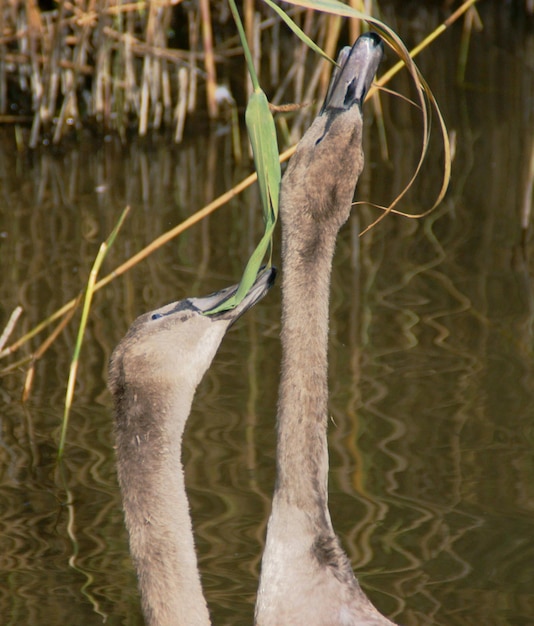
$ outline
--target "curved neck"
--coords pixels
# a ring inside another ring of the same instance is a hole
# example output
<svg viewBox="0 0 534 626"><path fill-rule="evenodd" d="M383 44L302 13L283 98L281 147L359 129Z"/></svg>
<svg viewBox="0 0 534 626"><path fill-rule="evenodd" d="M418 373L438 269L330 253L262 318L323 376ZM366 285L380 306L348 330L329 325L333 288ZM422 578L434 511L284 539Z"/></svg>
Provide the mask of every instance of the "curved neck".
<svg viewBox="0 0 534 626"><path fill-rule="evenodd" d="M183 431L190 411L194 391L181 393L179 398L161 394L167 400L161 403L153 397L144 398L139 394L130 400L125 397L117 408L117 455L119 479L122 490L126 524L129 532L130 548L138 576L144 616L147 626L207 626L211 623L202 590L196 555L188 501L185 488L183 469L180 457Z"/></svg>

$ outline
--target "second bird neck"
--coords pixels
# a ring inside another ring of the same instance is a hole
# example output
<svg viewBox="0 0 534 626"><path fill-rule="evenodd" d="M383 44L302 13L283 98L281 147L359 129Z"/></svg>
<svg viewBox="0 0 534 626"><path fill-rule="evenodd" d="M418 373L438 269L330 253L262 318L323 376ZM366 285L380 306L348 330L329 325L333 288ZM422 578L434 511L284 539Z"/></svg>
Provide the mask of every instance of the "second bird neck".
<svg viewBox="0 0 534 626"><path fill-rule="evenodd" d="M305 230L286 228L283 245L284 270L282 287L283 313L282 336L282 368L278 415L278 469L277 496L298 507L309 509L312 502L318 507L318 511L325 511L327 503L328 451L326 438L328 407L328 340L330 284L332 261L337 233L326 234L314 225L310 225L310 231L307 235Z"/></svg>

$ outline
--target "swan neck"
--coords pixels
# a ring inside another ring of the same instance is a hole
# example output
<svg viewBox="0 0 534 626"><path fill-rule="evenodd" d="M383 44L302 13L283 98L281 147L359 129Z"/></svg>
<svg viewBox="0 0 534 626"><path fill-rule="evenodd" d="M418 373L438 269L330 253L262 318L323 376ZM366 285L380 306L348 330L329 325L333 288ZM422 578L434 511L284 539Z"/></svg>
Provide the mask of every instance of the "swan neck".
<svg viewBox="0 0 534 626"><path fill-rule="evenodd" d="M276 496L311 512L316 505L316 515L322 520L327 515L327 491L328 459L326 430L328 409L327 364L329 301L331 267L335 244L335 233L328 235L318 229L313 254L307 254L301 244L302 238L288 226L285 230L283 243L285 266L282 289L282 365L278 415L278 478Z"/></svg>
<svg viewBox="0 0 534 626"><path fill-rule="evenodd" d="M158 393L157 397L166 399L163 403L153 396L145 397L141 394L128 394L134 397L130 405L117 407L117 464L130 543L130 549L137 571L146 626L209 626L210 620L201 585L181 457L182 435L191 407L194 391L182 389L180 393Z"/></svg>

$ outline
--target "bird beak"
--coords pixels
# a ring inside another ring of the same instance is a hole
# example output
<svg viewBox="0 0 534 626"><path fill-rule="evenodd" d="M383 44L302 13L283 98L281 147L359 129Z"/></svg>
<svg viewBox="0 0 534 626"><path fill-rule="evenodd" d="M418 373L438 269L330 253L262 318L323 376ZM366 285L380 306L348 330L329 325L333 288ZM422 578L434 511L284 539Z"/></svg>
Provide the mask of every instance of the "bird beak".
<svg viewBox="0 0 534 626"><path fill-rule="evenodd" d="M373 32L369 32L360 36L351 48L347 47L342 49L337 60L338 65L333 72L328 91L321 112L349 110L356 103L360 108L371 85L383 55L384 45L379 35Z"/></svg>
<svg viewBox="0 0 534 626"><path fill-rule="evenodd" d="M262 299L274 284L277 271L273 266L269 268L260 270L256 279L249 291L242 301L232 309L222 311L219 313L210 314L209 318L215 321L220 320L226 320L232 323L236 321L240 316ZM201 298L190 298L191 303L198 309L203 312L209 311L216 308L236 294L239 283Z"/></svg>

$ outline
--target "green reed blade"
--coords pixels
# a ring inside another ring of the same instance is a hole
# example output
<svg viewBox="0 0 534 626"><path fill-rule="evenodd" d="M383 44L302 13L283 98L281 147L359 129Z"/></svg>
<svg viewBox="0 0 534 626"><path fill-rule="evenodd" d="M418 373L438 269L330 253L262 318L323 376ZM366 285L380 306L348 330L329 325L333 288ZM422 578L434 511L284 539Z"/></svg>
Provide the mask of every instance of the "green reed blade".
<svg viewBox="0 0 534 626"><path fill-rule="evenodd" d="M64 412L57 458L61 460L64 449L70 413L70 409L72 405L81 349L89 315L97 277L101 266L109 249L113 244L118 233L129 211L129 206L122 213L116 225L106 241L102 243L90 273L86 288L82 313L72 360L70 367L65 402Z"/></svg>
<svg viewBox="0 0 534 626"><path fill-rule="evenodd" d="M260 88L252 62L243 27L234 2L230 0L231 7L245 53L248 67L254 89L246 108L245 119L250 140L257 174L265 226L264 235L247 263L236 294L220 305L204 313L208 315L235 308L244 298L252 286L268 251L269 257L267 264L271 265L271 243L278 215L279 192L281 173L275 124L266 95Z"/></svg>
<svg viewBox="0 0 534 626"><path fill-rule="evenodd" d="M336 62L333 60L299 27L283 9L271 0L263 0L272 10L276 12L279 16L298 37L312 50L333 64Z"/></svg>
<svg viewBox="0 0 534 626"><path fill-rule="evenodd" d="M209 315L233 308L241 302L252 286L266 255L269 251L268 265L271 266L271 243L278 216L279 192L281 174L275 125L266 96L259 87L252 94L247 106L245 118L257 173L265 227L264 234L248 261L237 291L233 296L220 305L206 312Z"/></svg>
<svg viewBox="0 0 534 626"><path fill-rule="evenodd" d="M272 219L275 223L278 215L279 190L281 175L278 147L274 120L266 97L263 91L259 89L252 94L246 109L245 119L254 157L255 166L258 173L258 183L266 226Z"/></svg>

